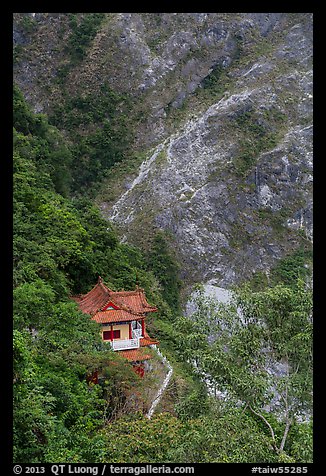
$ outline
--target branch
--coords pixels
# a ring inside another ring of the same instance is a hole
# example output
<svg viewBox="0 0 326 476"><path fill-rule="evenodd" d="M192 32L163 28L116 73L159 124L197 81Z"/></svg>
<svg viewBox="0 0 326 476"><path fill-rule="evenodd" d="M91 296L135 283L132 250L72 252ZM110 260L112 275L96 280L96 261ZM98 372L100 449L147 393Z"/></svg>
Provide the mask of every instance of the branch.
<svg viewBox="0 0 326 476"><path fill-rule="evenodd" d="M248 403L247 401L241 413L242 415L244 413L249 404Z"/></svg>
<svg viewBox="0 0 326 476"><path fill-rule="evenodd" d="M256 415L264 421L264 422L268 427L271 433L274 448L278 453L278 450L275 439L275 435L272 427L269 422L268 422L264 416L257 412L248 404L249 409Z"/></svg>

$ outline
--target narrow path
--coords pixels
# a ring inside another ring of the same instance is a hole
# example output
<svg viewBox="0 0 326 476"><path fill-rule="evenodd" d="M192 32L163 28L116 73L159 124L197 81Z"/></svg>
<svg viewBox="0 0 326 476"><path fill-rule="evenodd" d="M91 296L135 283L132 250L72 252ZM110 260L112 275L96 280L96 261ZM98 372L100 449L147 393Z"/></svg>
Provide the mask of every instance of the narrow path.
<svg viewBox="0 0 326 476"><path fill-rule="evenodd" d="M152 416L154 412L156 407L160 401L164 392L170 381L173 371L173 369L171 365L168 361L165 356L164 357L158 348L155 349L155 350L161 358L163 363L169 369L167 374L152 403L149 410L146 415L146 417L150 419Z"/></svg>

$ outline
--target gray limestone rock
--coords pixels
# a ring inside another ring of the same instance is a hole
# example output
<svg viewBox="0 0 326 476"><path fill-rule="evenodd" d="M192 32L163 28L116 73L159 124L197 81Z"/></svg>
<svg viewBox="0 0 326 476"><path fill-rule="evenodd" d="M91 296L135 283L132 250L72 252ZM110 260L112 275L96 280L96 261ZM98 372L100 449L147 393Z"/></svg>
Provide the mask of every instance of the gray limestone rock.
<svg viewBox="0 0 326 476"><path fill-rule="evenodd" d="M182 276L191 281L205 281L215 278L221 287L249 278L255 271L267 271L280 258L295 249L303 235L308 241L312 239L312 13L111 13L106 15L82 62L71 67L65 81L66 92L99 94L104 80L119 93L128 94L133 100L130 112L130 126L134 133L134 151L146 153L147 158L132 177L122 177L121 194L109 203L102 203L103 214L120 228L125 240L141 244L154 228L166 230L172 235L182 267ZM53 103L62 101L62 92L55 82L58 68L65 62L65 43L70 35L68 14L37 13L34 19L36 31L31 35L21 28L22 14L15 14L14 42L26 45L26 55L14 68L15 79L36 112L49 112Z"/></svg>

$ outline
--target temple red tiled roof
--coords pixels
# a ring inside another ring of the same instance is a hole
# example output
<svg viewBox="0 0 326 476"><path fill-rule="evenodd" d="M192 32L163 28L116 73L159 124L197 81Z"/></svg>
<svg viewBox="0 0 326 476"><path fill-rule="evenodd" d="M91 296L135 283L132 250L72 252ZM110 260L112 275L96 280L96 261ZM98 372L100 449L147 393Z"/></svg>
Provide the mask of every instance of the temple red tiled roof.
<svg viewBox="0 0 326 476"><path fill-rule="evenodd" d="M147 336L148 337L140 338L140 346L143 347L159 343L159 341L153 339L148 336L148 333Z"/></svg>
<svg viewBox="0 0 326 476"><path fill-rule="evenodd" d="M119 355L123 356L124 357L129 361L131 362L147 360L153 357L148 353L144 353L143 349L130 349L132 350L119 351Z"/></svg>
<svg viewBox="0 0 326 476"><path fill-rule="evenodd" d="M151 338L146 331L145 317L148 312L156 312L157 308L148 304L143 289L137 287L135 291L114 291L107 287L99 276L97 284L87 293L83 295L77 295L71 297L78 305L82 312L92 315L91 319L100 324L116 323L119 322L124 323L142 320L141 328L144 334L139 340L139 348L123 350L115 350L122 356L131 362L143 361L152 358L151 354L145 351L145 347L158 344L159 342Z"/></svg>
<svg viewBox="0 0 326 476"><path fill-rule="evenodd" d="M103 283L102 278L99 277L98 282L87 294L72 296L72 298L83 312L93 315L99 311L101 311L111 302L113 303L123 310L136 314L142 314L149 312L153 312L157 311L157 308L149 305L146 299L145 294L143 289L139 288L133 291L114 291L109 288Z"/></svg>
<svg viewBox="0 0 326 476"><path fill-rule="evenodd" d="M122 322L133 321L143 319L144 316L131 313L127 311L120 309L118 310L112 310L100 311L94 314L91 320L95 320L98 323L105 323Z"/></svg>
<svg viewBox="0 0 326 476"><path fill-rule="evenodd" d="M127 291L111 292L112 301L117 304L121 306L125 307L137 313L153 312L157 311L157 308L149 305L144 295L144 291L140 289L136 289L135 291Z"/></svg>
<svg viewBox="0 0 326 476"><path fill-rule="evenodd" d="M111 290L105 286L100 277L97 283L87 294L81 295L72 296L71 298L77 303L79 307L84 313L93 314L97 311L104 307L108 300L108 296Z"/></svg>

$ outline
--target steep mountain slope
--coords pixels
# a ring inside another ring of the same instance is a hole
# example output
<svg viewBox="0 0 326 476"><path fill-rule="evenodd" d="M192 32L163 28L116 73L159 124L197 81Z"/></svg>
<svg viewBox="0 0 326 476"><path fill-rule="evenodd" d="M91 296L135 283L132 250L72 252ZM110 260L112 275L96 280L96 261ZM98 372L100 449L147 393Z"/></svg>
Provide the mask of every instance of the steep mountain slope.
<svg viewBox="0 0 326 476"><path fill-rule="evenodd" d="M118 225L125 240L148 246L156 229L166 230L182 264L182 274L189 282L213 279L223 287L250 277L256 270L268 271L275 261L305 243L310 243L312 232L312 14L259 13L117 14L39 14L16 14L14 37L16 49L15 79L36 111L48 113L73 142L104 127L105 116L86 118L92 109L79 101L91 98L93 102L113 92L119 96L115 103L115 119L108 115L109 124L123 122L131 137L125 141L125 150L108 173L97 201L106 217ZM57 111L66 106L71 98L76 98L69 118L82 117L68 128ZM74 42L83 38L83 47L78 55L73 48ZM87 113L79 117L83 106Z"/></svg>
<svg viewBox="0 0 326 476"><path fill-rule="evenodd" d="M312 296L309 287L312 233L312 14L257 13L225 14L30 13L14 15L14 208L14 460L18 462L91 462L141 463L256 462L307 463L312 461ZM77 311L69 295L88 292L99 274L112 289L133 289L139 283L158 312L148 320L148 327L171 366L165 378L159 361L142 379L101 341L95 324ZM238 290L234 310L216 304L230 297L231 285L251 277L255 279ZM191 284L197 281L198 300L182 309L183 301L194 296ZM94 369L103 377L93 386ZM164 387L163 398L158 402L154 394ZM213 295L214 303L204 296Z"/></svg>

